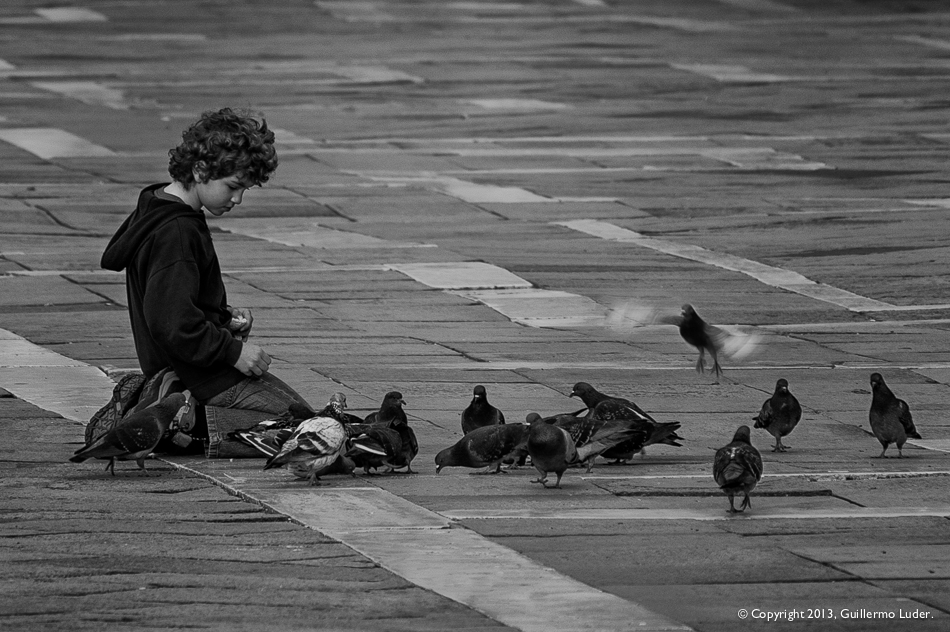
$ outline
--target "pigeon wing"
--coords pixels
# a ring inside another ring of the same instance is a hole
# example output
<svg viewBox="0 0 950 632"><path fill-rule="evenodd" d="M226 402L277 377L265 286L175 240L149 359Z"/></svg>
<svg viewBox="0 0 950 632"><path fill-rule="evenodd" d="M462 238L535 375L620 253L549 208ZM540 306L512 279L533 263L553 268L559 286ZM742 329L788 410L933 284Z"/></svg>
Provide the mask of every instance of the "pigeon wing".
<svg viewBox="0 0 950 632"><path fill-rule="evenodd" d="M920 439L922 438L916 429L911 412L907 403L903 400L897 398L898 410L898 418L901 424L904 428L907 436L913 438Z"/></svg>

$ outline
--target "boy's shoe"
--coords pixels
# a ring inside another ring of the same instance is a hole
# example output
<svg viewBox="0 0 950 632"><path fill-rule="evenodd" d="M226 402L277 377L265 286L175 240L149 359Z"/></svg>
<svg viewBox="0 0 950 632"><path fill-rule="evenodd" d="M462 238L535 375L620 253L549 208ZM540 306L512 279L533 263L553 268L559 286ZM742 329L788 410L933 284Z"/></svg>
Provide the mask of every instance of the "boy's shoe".
<svg viewBox="0 0 950 632"><path fill-rule="evenodd" d="M85 429L85 440L88 445L96 439L113 428L118 422L138 401L146 382L145 375L136 372L127 374L122 377L114 388L111 400L92 416Z"/></svg>

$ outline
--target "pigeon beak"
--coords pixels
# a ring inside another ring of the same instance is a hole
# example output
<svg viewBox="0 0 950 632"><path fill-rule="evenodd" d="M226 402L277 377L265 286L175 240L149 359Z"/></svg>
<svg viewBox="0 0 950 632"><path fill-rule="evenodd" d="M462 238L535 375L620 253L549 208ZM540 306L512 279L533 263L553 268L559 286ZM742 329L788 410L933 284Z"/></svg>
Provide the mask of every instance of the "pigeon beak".
<svg viewBox="0 0 950 632"><path fill-rule="evenodd" d="M437 474L440 473L443 466L442 465L438 465L436 470Z"/></svg>

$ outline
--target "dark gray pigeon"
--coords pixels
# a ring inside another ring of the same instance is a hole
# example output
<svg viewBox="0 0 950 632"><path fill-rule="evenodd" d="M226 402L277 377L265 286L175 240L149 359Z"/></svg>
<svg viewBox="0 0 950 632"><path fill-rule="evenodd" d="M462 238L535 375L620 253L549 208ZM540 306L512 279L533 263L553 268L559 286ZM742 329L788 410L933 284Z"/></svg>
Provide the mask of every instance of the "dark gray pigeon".
<svg viewBox="0 0 950 632"><path fill-rule="evenodd" d="M131 414L120 421L117 425L76 452L69 460L73 462L82 462L90 458L110 459L105 469L115 475L114 470L115 461L136 460L140 470L147 474L144 460L156 447L168 431L171 424L181 408L186 404L186 396L180 392L167 396L159 403Z"/></svg>
<svg viewBox="0 0 950 632"><path fill-rule="evenodd" d="M385 473L392 473L399 469L406 468L406 473L415 474L411 467L411 462L419 452L419 446L415 433L409 425L408 418L402 407L405 403L402 394L396 390L387 393L379 410L366 416L364 423L347 425L347 431L351 439L352 448L347 454L355 463L357 467L363 467L365 473L369 474L370 469L376 469L382 466L386 468Z"/></svg>
<svg viewBox="0 0 950 632"><path fill-rule="evenodd" d="M902 448L908 437L918 439L922 438L916 429L908 404L903 400L897 398L885 383L880 373L873 373L870 378L870 382L872 389L872 401L869 413L869 420L871 428L875 436L884 448L878 458L885 458L886 449L892 443L896 444L899 454L899 459L903 457Z"/></svg>
<svg viewBox="0 0 950 632"><path fill-rule="evenodd" d="M773 395L764 402L758 415L754 419L754 428L763 428L776 439L776 443L772 450L774 452L784 452L789 446L783 445L782 439L793 431L802 417L802 407L794 395L789 392L787 380L783 378L777 381Z"/></svg>
<svg viewBox="0 0 950 632"><path fill-rule="evenodd" d="M461 414L461 427L464 435L477 428L505 423L505 417L501 410L489 403L485 387L481 385L474 386L473 398L470 403Z"/></svg>
<svg viewBox="0 0 950 632"><path fill-rule="evenodd" d="M652 417L636 404L630 400L605 394L599 391L588 383L584 382L578 382L573 387L570 397L579 397L588 408L588 416L593 415L595 410L599 404L610 401L616 401L621 403L634 410L645 419L655 421Z"/></svg>
<svg viewBox="0 0 950 632"><path fill-rule="evenodd" d="M527 445L527 450L532 460L532 465L540 472L540 477L533 481L547 487L547 474L552 471L558 476L554 488L560 488L560 481L563 474L569 466L581 463L592 458L628 438L636 429L630 428L628 420L618 420L605 425L583 446L577 447L569 432L555 425L549 424L543 419L536 419L530 424Z"/></svg>
<svg viewBox="0 0 950 632"><path fill-rule="evenodd" d="M521 454L527 452L527 442L530 426L523 424L497 424L474 429L463 437L455 444L439 452L435 458L438 473L445 467L453 466L475 468L487 467L486 471L474 472L478 474L496 474L502 472L500 464L507 459L514 460L520 458Z"/></svg>
<svg viewBox="0 0 950 632"><path fill-rule="evenodd" d="M698 349L699 355L696 366L696 372L705 373L705 353L709 353L713 361L713 369L717 382L722 372L718 359L724 340L729 336L726 332L705 322L690 304L684 304L682 308L682 313L680 317L662 317L660 321L678 326L681 337L689 344Z"/></svg>
<svg viewBox="0 0 950 632"><path fill-rule="evenodd" d="M738 428L731 443L717 450L713 466L713 476L722 491L728 496L730 504L729 513L736 513L744 511L747 507L751 508L750 495L763 475L763 463L759 451L751 445L751 432L748 426L744 425ZM738 510L734 507L734 497L740 493L744 494L743 502Z"/></svg>
<svg viewBox="0 0 950 632"><path fill-rule="evenodd" d="M603 452L600 456L613 460L614 464L624 463L648 446L660 443L673 446L682 447L679 441L684 439L675 432L682 426L679 422L662 423L658 422L635 403L627 399L604 394L586 382L578 382L570 395L580 397L588 407L587 417L589 421L587 427L579 433L569 430L573 436L581 439L579 445L584 443L583 434L591 435L601 428L604 422L621 419L640 422L635 433L627 440L618 444ZM588 472L593 468L593 458L588 463ZM567 424L575 428L577 424L565 422L565 430Z"/></svg>
<svg viewBox="0 0 950 632"><path fill-rule="evenodd" d="M406 403L401 393L397 391L390 391L384 397L379 410L368 414L364 419L364 423L381 424L389 424L390 422L397 421L408 422L407 416L402 407Z"/></svg>

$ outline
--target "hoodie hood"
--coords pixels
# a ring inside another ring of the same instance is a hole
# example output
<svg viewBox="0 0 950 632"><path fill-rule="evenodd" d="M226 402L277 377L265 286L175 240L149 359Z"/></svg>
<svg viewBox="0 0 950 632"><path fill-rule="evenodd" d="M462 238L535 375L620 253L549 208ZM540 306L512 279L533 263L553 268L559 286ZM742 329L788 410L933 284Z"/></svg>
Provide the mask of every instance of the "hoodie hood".
<svg viewBox="0 0 950 632"><path fill-rule="evenodd" d="M122 271L129 265L142 245L154 232L157 228L172 220L189 216L196 221L205 222L204 215L181 201L164 199L155 195L159 189L164 188L168 184L157 184L145 188L140 194L136 210L125 220L111 239L102 256L100 264L102 268L115 271Z"/></svg>

